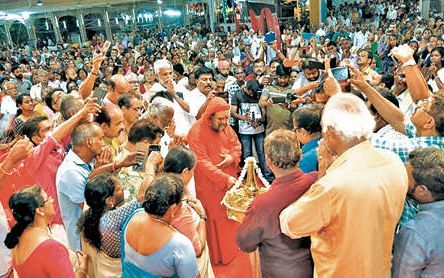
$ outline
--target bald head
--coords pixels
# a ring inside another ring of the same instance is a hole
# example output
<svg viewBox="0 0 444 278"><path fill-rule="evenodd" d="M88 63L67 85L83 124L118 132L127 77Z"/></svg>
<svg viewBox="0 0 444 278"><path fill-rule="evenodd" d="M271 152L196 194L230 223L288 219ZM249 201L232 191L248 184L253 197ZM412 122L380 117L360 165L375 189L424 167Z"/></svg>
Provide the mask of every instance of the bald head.
<svg viewBox="0 0 444 278"><path fill-rule="evenodd" d="M118 137L120 133L124 131L124 117L123 113L119 107L112 104L108 104L103 107L96 120L100 125L106 137L113 138Z"/></svg>
<svg viewBox="0 0 444 278"><path fill-rule="evenodd" d="M117 74L112 76L109 82L109 91L107 95L107 98L113 103L117 105L118 99L119 96L126 93L130 93L132 91L132 87L131 85L126 79L123 75L122 75Z"/></svg>

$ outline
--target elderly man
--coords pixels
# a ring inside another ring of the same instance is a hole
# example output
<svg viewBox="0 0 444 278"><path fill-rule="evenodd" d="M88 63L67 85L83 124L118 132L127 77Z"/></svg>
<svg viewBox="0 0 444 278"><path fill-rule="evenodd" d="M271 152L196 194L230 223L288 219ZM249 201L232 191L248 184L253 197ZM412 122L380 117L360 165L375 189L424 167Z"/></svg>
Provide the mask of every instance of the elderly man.
<svg viewBox="0 0 444 278"><path fill-rule="evenodd" d="M367 139L373 131L375 121L363 101L355 96L347 94L337 94L329 99L324 109L321 122L323 137L318 154L321 178L298 200L281 212L280 221L282 232L292 238L298 238L311 235L312 243L311 249L315 266L314 271L316 277L346 277L352 275L358 277L388 277L390 273L390 261L395 229L402 213L403 205L408 186L407 174L401 160L391 152L375 149Z"/></svg>
<svg viewBox="0 0 444 278"><path fill-rule="evenodd" d="M195 173L195 179L197 198L200 199L207 213L208 218L207 227L207 237L211 261L213 266L227 265L231 264L232 267L242 259L246 260L242 263L248 264L247 256L240 254L235 240L238 223L227 218L226 208L221 203L223 197L228 189L235 184L241 152L241 146L233 129L228 125L228 121L230 113L230 106L222 98L216 97L210 101L204 115L193 126L188 135L187 140L191 149L196 154L197 162ZM237 269L233 274L242 272L244 277L248 277L244 270L249 270L244 264L244 269ZM217 267L215 271L217 275Z"/></svg>
<svg viewBox="0 0 444 278"><path fill-rule="evenodd" d="M144 100L149 103L155 95L157 93L166 93L173 104L175 113L174 118L177 124L176 126L175 133L184 137L188 132L193 122L192 117L187 113L191 111L189 104L186 100L189 93L185 87L177 85L173 80L173 66L167 59L159 59L154 64L154 71L157 77L158 82L154 83L148 92L144 94Z"/></svg>
<svg viewBox="0 0 444 278"><path fill-rule="evenodd" d="M282 233L279 224L279 214L282 210L300 197L311 185L317 179L317 173L304 174L298 166L302 153L299 144L295 144L298 140L297 135L292 131L280 129L271 133L265 140L265 152L267 164L274 174L276 178L273 182L270 190L254 199L247 211L244 219L238 230L237 241L242 251L251 252L259 248L262 276L281 278L290 277L309 278L313 277L313 270L310 252L310 238L305 238L292 240Z"/></svg>
<svg viewBox="0 0 444 278"><path fill-rule="evenodd" d="M104 136L102 129L96 124L87 123L77 126L73 131L71 137L72 148L68 153L57 171L56 182L57 192L62 218L67 232L69 245L72 250L81 250L80 237L77 233L77 222L81 215L84 201L84 190L89 176L92 170L93 162L94 158L100 153L104 144L103 140Z"/></svg>

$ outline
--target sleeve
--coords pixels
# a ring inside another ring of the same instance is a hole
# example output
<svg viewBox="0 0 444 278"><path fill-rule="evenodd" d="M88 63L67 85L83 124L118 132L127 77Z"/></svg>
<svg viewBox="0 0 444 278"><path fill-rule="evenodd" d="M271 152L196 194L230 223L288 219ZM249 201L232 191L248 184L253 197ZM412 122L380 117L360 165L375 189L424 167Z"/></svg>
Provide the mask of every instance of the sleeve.
<svg viewBox="0 0 444 278"><path fill-rule="evenodd" d="M104 214L101 220L101 224L103 223L109 228L113 230L122 230L122 228L124 224L130 215L136 210L142 207L142 205L136 200L132 200L134 201L129 202L122 206L114 210L111 210Z"/></svg>
<svg viewBox="0 0 444 278"><path fill-rule="evenodd" d="M187 208L182 210L174 219L171 224L191 241L194 250L196 254L200 254L203 247L197 231L197 226L195 225L196 221L200 222L200 218L196 220L197 214L193 213L192 209L187 207ZM187 206L189 205L183 204L181 206Z"/></svg>
<svg viewBox="0 0 444 278"><path fill-rule="evenodd" d="M67 197L71 202L75 203L80 204L85 202L84 196L84 192L85 186L87 182L87 178L84 177L73 168L62 168L63 173L58 173L57 181L58 185L57 184L57 189Z"/></svg>
<svg viewBox="0 0 444 278"><path fill-rule="evenodd" d="M311 235L324 227L330 222L331 216L331 206L328 194L328 192L323 185L318 183L312 185L310 188L300 199L293 203L281 212L280 217L280 224L282 232L291 238L299 238Z"/></svg>
<svg viewBox="0 0 444 278"><path fill-rule="evenodd" d="M236 238L239 248L243 251L248 253L255 251L259 244L263 241L264 229L267 225L267 218L257 213L253 202L250 206L245 215L245 217L238 229Z"/></svg>
<svg viewBox="0 0 444 278"><path fill-rule="evenodd" d="M238 106L239 103L238 96L237 90L233 95L231 99L231 105L234 106Z"/></svg>
<svg viewBox="0 0 444 278"><path fill-rule="evenodd" d="M268 99L269 97L269 90L266 88L265 87L262 91L261 98L263 98L263 97Z"/></svg>
<svg viewBox="0 0 444 278"><path fill-rule="evenodd" d="M33 149L32 153L25 161L25 165L27 170L31 176L35 174L41 167L44 164L48 157L54 149L58 144L54 138L50 135L46 137L44 141Z"/></svg>
<svg viewBox="0 0 444 278"><path fill-rule="evenodd" d="M427 241L417 232L407 226L402 229L399 235L395 237L392 270L392 278L408 278L419 277L421 276L421 272L427 265L427 257L428 253L427 248Z"/></svg>
<svg viewBox="0 0 444 278"><path fill-rule="evenodd" d="M21 135L23 127L24 122L20 119L17 117L16 117L13 122L13 131L14 137Z"/></svg>
<svg viewBox="0 0 444 278"><path fill-rule="evenodd" d="M199 271L197 262L196 255L193 248L191 243L188 239L183 236L184 239L182 244L180 244L175 263L176 270L179 278L193 278L197 276Z"/></svg>
<svg viewBox="0 0 444 278"><path fill-rule="evenodd" d="M41 260L41 263L45 264L45 269L48 274L48 277L53 278L65 277L68 278L74 278L75 274L73 270L73 267L70 260L68 251L66 247L54 240L50 240L49 239L50 243L42 243L46 246L42 249L43 255L45 259Z"/></svg>
<svg viewBox="0 0 444 278"><path fill-rule="evenodd" d="M205 151L205 147L201 143L201 141L195 138L196 134L192 134L192 135L188 137L188 142L191 150L195 153L197 160L196 171L201 175L207 179L211 179L214 183L215 187L213 188L218 191L222 191L226 190L226 185L230 176L222 171L222 170L218 168L213 164L208 156Z"/></svg>
<svg viewBox="0 0 444 278"><path fill-rule="evenodd" d="M417 136L417 130L413 123L409 121L408 122L407 121L405 125L405 129L406 135L410 138L416 138Z"/></svg>
<svg viewBox="0 0 444 278"><path fill-rule="evenodd" d="M242 153L242 147L240 142L234 130L229 126L227 126L228 130L228 134L230 142L230 152L234 159L234 165L238 165L240 162L241 157Z"/></svg>

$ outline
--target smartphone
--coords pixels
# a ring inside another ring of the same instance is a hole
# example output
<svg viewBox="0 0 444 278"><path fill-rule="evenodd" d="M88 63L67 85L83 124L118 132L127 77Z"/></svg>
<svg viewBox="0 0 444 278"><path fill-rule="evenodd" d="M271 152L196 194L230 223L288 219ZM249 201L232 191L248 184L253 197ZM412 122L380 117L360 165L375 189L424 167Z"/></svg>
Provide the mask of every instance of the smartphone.
<svg viewBox="0 0 444 278"><path fill-rule="evenodd" d="M350 70L346 67L339 67L331 69L332 73L334 78L338 81L348 80L350 76L349 71Z"/></svg>
<svg viewBox="0 0 444 278"><path fill-rule="evenodd" d="M133 165L132 169L139 172L145 170L146 163L149 155L152 151L155 151L160 152L160 145L149 145L148 150L146 150L146 148L144 144L136 144L136 151L144 154L136 157L137 164Z"/></svg>
<svg viewBox="0 0 444 278"><path fill-rule="evenodd" d="M102 89L98 87L98 88L95 89L93 93L93 98L96 98L96 103L100 105L101 107L103 104L103 102L107 93L107 91Z"/></svg>
<svg viewBox="0 0 444 278"><path fill-rule="evenodd" d="M276 97L271 97L272 100L274 104L282 103L286 103L287 101L287 97L285 96L274 96Z"/></svg>

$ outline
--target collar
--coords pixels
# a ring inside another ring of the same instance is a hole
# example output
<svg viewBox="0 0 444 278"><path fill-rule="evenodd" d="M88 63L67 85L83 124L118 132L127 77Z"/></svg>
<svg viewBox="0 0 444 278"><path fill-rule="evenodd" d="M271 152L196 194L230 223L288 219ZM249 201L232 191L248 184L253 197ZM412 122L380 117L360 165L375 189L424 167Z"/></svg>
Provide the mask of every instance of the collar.
<svg viewBox="0 0 444 278"><path fill-rule="evenodd" d="M317 147L318 145L319 140L320 142L321 136L315 138L303 145L301 149L303 153L308 151L309 150L310 150Z"/></svg>
<svg viewBox="0 0 444 278"><path fill-rule="evenodd" d="M293 180L295 180L301 177L304 174L298 167L297 170L285 176L280 177L275 179L272 184L271 187L272 188L287 184L288 184Z"/></svg>
<svg viewBox="0 0 444 278"><path fill-rule="evenodd" d="M82 167L83 168L88 168L88 170L91 170L92 166L92 162L88 164L84 161L71 149L68 153L65 158L66 159L70 160L75 164Z"/></svg>
<svg viewBox="0 0 444 278"><path fill-rule="evenodd" d="M440 211L444 210L444 200L440 200L442 201L437 201L423 204L419 204L418 208L420 212L421 211L429 211L440 210Z"/></svg>
<svg viewBox="0 0 444 278"><path fill-rule="evenodd" d="M358 144L347 150L337 158L327 170L327 174L328 173L337 169L338 168L348 160L353 158L357 156L355 155L364 152L368 149L372 148L372 146L368 139Z"/></svg>

